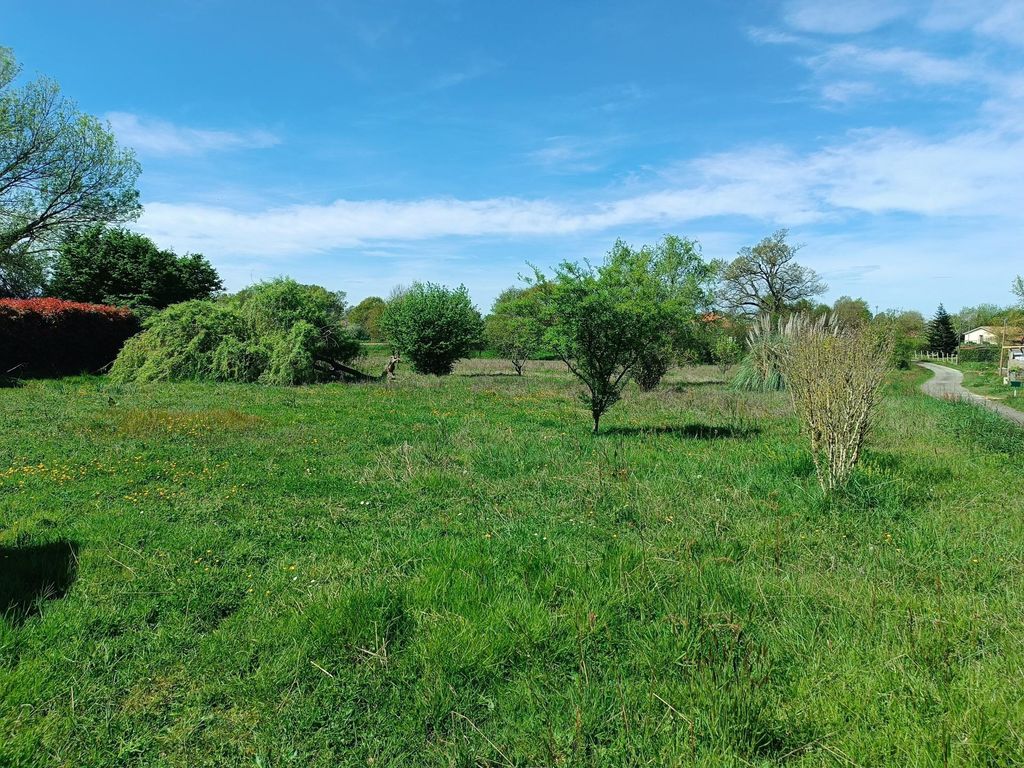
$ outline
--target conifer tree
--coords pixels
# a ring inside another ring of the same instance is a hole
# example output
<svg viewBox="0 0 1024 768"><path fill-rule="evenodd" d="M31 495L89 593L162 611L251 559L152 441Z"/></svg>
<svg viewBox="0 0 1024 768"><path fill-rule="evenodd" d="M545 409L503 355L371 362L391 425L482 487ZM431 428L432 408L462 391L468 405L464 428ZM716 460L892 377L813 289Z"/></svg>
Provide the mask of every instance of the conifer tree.
<svg viewBox="0 0 1024 768"><path fill-rule="evenodd" d="M947 355L954 354L959 344L959 336L953 326L952 319L941 303L927 328L929 350Z"/></svg>

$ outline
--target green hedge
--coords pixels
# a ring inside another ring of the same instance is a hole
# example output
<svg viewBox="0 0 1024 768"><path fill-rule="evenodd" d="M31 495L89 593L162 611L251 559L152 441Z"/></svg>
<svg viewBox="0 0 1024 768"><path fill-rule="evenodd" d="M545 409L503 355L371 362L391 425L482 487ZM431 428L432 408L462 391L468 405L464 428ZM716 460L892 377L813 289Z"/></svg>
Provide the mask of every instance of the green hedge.
<svg viewBox="0 0 1024 768"><path fill-rule="evenodd" d="M966 346L960 346L959 353L959 362L998 363L1000 348L994 345Z"/></svg>

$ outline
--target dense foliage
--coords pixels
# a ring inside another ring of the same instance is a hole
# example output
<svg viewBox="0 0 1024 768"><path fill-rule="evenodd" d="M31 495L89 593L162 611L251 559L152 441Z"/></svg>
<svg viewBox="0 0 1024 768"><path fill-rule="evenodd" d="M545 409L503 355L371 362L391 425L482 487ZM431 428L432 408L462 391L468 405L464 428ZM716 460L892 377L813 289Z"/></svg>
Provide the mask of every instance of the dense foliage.
<svg viewBox="0 0 1024 768"><path fill-rule="evenodd" d="M344 326L344 296L317 286L302 285L286 277L252 286L224 301L188 301L171 306L144 321L144 332L129 341L115 363L111 374L118 381L150 381L199 379L276 384L304 384L340 378L344 373L340 366L358 357L360 345Z"/></svg>
<svg viewBox="0 0 1024 768"><path fill-rule="evenodd" d="M484 331L482 318L472 302L464 285L454 289L431 283L415 283L409 288L399 292L391 298L379 321L381 329L389 341L408 360L415 371L426 374L446 375L451 373L456 362L481 345Z"/></svg>
<svg viewBox="0 0 1024 768"><path fill-rule="evenodd" d="M19 88L11 86L20 70L10 50L0 47L0 296L32 296L42 291L53 248L72 231L97 224L128 221L136 217L140 209L135 182L141 170L132 153L119 148L112 133L96 118L80 113L73 102L62 96L58 85L41 77Z"/></svg>
<svg viewBox="0 0 1024 768"><path fill-rule="evenodd" d="M374 342L379 342L384 340L383 334L380 328L380 319L386 306L386 300L376 296L366 298L348 310L347 318L352 327L353 332L357 337Z"/></svg>
<svg viewBox="0 0 1024 768"><path fill-rule="evenodd" d="M69 300L99 302L143 308L161 309L175 303L197 299L210 299L223 288L219 275L209 262L200 254L176 255L173 251L161 249L146 236L123 229L111 229L95 226L75 234L60 245L47 291L51 295Z"/></svg>
<svg viewBox="0 0 1024 768"><path fill-rule="evenodd" d="M113 361L124 344L139 328L138 320L129 309L48 299L0 299L0 376L59 376L98 371Z"/></svg>

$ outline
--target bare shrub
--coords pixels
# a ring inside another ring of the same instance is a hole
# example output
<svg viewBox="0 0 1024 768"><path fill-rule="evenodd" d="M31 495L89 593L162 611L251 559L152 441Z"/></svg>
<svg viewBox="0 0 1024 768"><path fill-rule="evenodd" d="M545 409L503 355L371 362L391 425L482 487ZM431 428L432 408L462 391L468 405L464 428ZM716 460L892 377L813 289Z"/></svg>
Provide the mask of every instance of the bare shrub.
<svg viewBox="0 0 1024 768"><path fill-rule="evenodd" d="M791 396L793 405L811 439L811 449L819 483L826 493L841 487L847 483L858 460L871 424L872 413L880 398L880 387L891 366L892 342L864 327L844 329L837 327L828 316L813 321L802 315L795 315L785 324L783 342L779 347L779 367Z"/></svg>

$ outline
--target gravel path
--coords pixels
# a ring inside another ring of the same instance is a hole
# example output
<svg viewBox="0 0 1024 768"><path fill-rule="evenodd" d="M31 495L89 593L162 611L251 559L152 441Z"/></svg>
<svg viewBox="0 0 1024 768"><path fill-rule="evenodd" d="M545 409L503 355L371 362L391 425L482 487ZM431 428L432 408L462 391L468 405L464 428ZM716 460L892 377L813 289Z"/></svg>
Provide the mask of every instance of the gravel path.
<svg viewBox="0 0 1024 768"><path fill-rule="evenodd" d="M926 394L942 399L960 399L980 404L998 413L1009 420L1024 427L1024 412L1020 411L970 392L962 386L963 374L959 371L945 366L923 362L919 365L933 372L934 376L920 386Z"/></svg>

